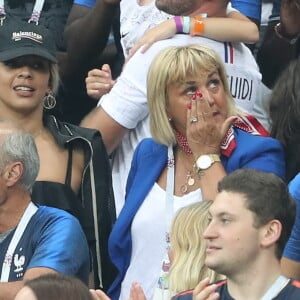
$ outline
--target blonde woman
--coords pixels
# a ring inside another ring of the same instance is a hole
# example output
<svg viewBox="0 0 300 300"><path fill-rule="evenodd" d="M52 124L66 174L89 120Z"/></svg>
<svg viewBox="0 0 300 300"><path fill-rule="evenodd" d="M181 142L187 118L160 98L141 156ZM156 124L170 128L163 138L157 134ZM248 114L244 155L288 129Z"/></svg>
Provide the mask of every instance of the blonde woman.
<svg viewBox="0 0 300 300"><path fill-rule="evenodd" d="M199 282L205 278L209 278L210 282L214 282L225 278L212 270L206 267L204 263L205 257L206 244L203 238L203 233L209 223L208 214L208 210L212 202L213 201L203 201L201 202L194 203L180 209L174 218L170 231L170 249L168 253L170 260L170 270L161 274L160 281L166 280L167 284L166 283L167 289L161 289L157 288L153 299L169 299L174 295L180 292L193 289L196 287Z"/></svg>
<svg viewBox="0 0 300 300"><path fill-rule="evenodd" d="M209 222L208 217L208 210L212 202L213 201L203 201L201 202L192 204L180 209L174 218L170 233L170 241L171 247L170 254L171 266L169 274L169 289L173 292L179 293L177 292L193 289L204 278L209 277L211 283L224 278L223 276L218 274L204 265L206 245L203 237L203 233Z"/></svg>
<svg viewBox="0 0 300 300"><path fill-rule="evenodd" d="M171 247L168 254L169 254L171 266L169 273L164 273L169 284L169 289L165 290L156 289L153 299L169 299L174 295L183 291L194 289L200 281L205 278L209 278L210 282L215 282L225 278L225 277L208 268L204 265L206 244L203 238L203 233L209 223L208 214L208 210L213 201L203 201L194 203L180 209L177 213L173 220L170 232L170 243ZM141 287L138 283L133 283L131 289L130 300L146 300L145 296ZM109 298L99 291L98 292L99 299L110 300Z"/></svg>
<svg viewBox="0 0 300 300"><path fill-rule="evenodd" d="M57 89L59 80L55 41L49 31L43 26L21 21L17 18L7 16L0 25L0 118L10 120L15 123L34 136L40 161L40 169L35 183L32 189L32 198L35 203L58 208L65 210L77 217L82 226L88 240L92 256L95 286L100 287L100 281L106 290L114 276L107 252L107 241L110 229L115 219L114 199L112 193L110 164L99 131L89 130L58 120L52 113L56 100L54 96Z"/></svg>
<svg viewBox="0 0 300 300"><path fill-rule="evenodd" d="M205 199L214 199L217 192L217 182L228 173L240 168L252 168L274 173L282 177L284 176L284 156L282 147L279 142L271 138L261 136L249 118L242 116L236 108L228 87L224 66L216 52L209 48L197 44L183 47L169 47L158 54L151 65L148 76L147 91L151 132L152 138L142 140L135 151L127 182L125 204L112 230L109 240L110 255L118 270L118 275L107 293L113 299L128 299L132 282L137 281L141 284L147 299L151 299L163 266L167 266L167 247L169 246L168 231L174 215L180 208Z"/></svg>

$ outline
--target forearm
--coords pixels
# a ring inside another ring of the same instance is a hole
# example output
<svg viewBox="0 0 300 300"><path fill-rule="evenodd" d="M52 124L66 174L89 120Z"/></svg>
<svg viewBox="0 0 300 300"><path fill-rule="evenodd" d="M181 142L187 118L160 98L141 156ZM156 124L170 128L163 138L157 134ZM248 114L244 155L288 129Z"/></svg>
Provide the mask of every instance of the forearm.
<svg viewBox="0 0 300 300"><path fill-rule="evenodd" d="M200 186L203 200L214 200L217 194L217 187L218 183L222 178L226 176L226 172L221 162L215 162L211 167L205 170L201 170L199 173L200 182Z"/></svg>
<svg viewBox="0 0 300 300"><path fill-rule="evenodd" d="M299 34L300 32L300 1L296 0L283 0L281 4L280 21L280 30L282 35L289 37L293 37Z"/></svg>
<svg viewBox="0 0 300 300"><path fill-rule="evenodd" d="M0 283L0 300L13 300L18 292L23 286L23 281L18 281L16 282Z"/></svg>
<svg viewBox="0 0 300 300"><path fill-rule="evenodd" d="M102 138L106 148L107 153L110 155L117 147L120 144L123 137L127 131L127 129L119 124L113 119L100 107L96 107L95 109L90 112L87 116L85 116L80 125L87 128L92 128L100 131Z"/></svg>
<svg viewBox="0 0 300 300"><path fill-rule="evenodd" d="M235 41L249 43L255 43L259 38L259 34L257 26L253 22L249 21L240 20L231 18L203 18L204 26L204 31L203 36L221 41Z"/></svg>
<svg viewBox="0 0 300 300"><path fill-rule="evenodd" d="M280 25L280 29L281 33L283 36L292 37L297 36L295 35L299 34L299 30L295 24L293 23L287 22L282 19L281 20Z"/></svg>
<svg viewBox="0 0 300 300"><path fill-rule="evenodd" d="M278 21L273 22L269 23L265 35L265 37L261 45L257 54L257 61L261 72L263 76L263 82L267 87L272 89L279 75L287 66L291 61L297 57L297 44L292 45L288 42L280 37L275 33L274 27ZM269 67L272 66L272 69Z"/></svg>
<svg viewBox="0 0 300 300"><path fill-rule="evenodd" d="M177 23L182 23L181 26L176 25L177 30L182 26L183 32L188 33L185 28L189 26L189 33L192 35L196 35L203 36L220 41L233 41L250 43L254 43L258 41L259 37L259 33L258 28L255 23L251 21L247 18L239 13L231 13L229 17L211 17L203 18L198 16L196 17L182 17L181 20L177 20ZM177 16L174 19L174 25L175 25ZM171 25L169 25L170 29L171 31Z"/></svg>
<svg viewBox="0 0 300 300"><path fill-rule="evenodd" d="M105 47L107 42L114 16L117 10L118 4L108 4L101 0L96 2L95 6L87 13L83 16L75 20L66 26L64 35L67 49L69 63L72 64L74 63L78 65L85 61L91 61L91 59L96 58L102 51Z"/></svg>

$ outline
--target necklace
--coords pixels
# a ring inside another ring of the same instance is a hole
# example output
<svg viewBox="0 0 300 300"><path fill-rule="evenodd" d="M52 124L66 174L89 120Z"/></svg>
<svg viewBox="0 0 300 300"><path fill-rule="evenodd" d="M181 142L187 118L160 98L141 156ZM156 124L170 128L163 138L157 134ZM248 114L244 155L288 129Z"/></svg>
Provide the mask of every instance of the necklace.
<svg viewBox="0 0 300 300"><path fill-rule="evenodd" d="M175 135L176 139L177 142L180 147L180 149L184 152L188 154L192 154L192 151L188 143L186 136L183 135L177 131L175 131Z"/></svg>
<svg viewBox="0 0 300 300"><path fill-rule="evenodd" d="M186 179L184 184L180 187L180 192L181 190L182 194L186 194L188 191L189 187L194 185L195 184L195 180L193 176L193 173L190 171L188 171L186 175Z"/></svg>
<svg viewBox="0 0 300 300"><path fill-rule="evenodd" d="M189 170L186 166L184 159L179 155L179 158L178 163L182 163L187 172L186 174L185 183L181 185L180 190L181 193L183 194L187 194L189 190L189 186L190 187L194 186L195 182L194 172ZM181 153L184 155L187 154L182 148L183 147L178 147L178 154Z"/></svg>

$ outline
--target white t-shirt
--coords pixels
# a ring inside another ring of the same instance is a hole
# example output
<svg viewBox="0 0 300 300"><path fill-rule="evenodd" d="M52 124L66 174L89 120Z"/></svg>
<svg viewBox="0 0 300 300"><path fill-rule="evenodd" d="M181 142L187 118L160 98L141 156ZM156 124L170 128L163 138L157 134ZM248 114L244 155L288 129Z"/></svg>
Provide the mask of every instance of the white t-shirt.
<svg viewBox="0 0 300 300"><path fill-rule="evenodd" d="M151 28L155 26L168 19L171 16L157 9L154 1L147 5L139 5L137 0L124 0L120 2L120 26L121 42L123 50L125 57L127 56L129 51L137 40L139 38L144 34L146 30Z"/></svg>
<svg viewBox="0 0 300 300"><path fill-rule="evenodd" d="M158 10L156 6L154 1L146 5L139 5L138 0L124 0L120 2L120 25L121 43L125 57L127 56L129 51L140 37L142 37L146 30L152 28L157 25L166 20L172 16L162 11ZM232 6L230 2L227 7L226 15L232 12L238 12Z"/></svg>
<svg viewBox="0 0 300 300"><path fill-rule="evenodd" d="M115 196L117 215L124 203L126 182L131 163L131 161L135 147L143 138L150 137L147 100L146 95L146 82L149 66L156 55L162 50L170 46L182 46L192 44L202 44L212 48L217 52L225 63L226 71L228 75L229 85L238 106L251 113L255 99L260 97L261 74L253 56L249 49L244 45L240 43L224 43L202 37L191 37L190 35L178 34L174 38L157 42L147 51L143 54L138 52L128 61L116 83L109 94L104 95L99 103L108 115L121 125L130 130L123 138L114 155L112 162L113 187Z"/></svg>
<svg viewBox="0 0 300 300"><path fill-rule="evenodd" d="M138 282L142 287L147 299L152 299L160 273L163 258L166 254L166 246L165 235L167 227L166 212L166 192L156 182L153 187L145 199L134 218L131 229L132 239L132 251L130 264L123 281L121 289L120 300L125 300L129 299L130 289L132 282ZM180 208L200 201L202 197L199 189L180 197L174 196L174 206L173 217Z"/></svg>

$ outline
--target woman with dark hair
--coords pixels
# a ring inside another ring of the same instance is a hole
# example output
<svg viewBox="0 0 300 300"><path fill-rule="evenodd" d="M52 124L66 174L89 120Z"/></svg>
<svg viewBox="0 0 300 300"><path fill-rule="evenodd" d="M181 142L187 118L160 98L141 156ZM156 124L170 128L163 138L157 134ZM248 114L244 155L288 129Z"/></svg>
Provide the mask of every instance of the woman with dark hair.
<svg viewBox="0 0 300 300"><path fill-rule="evenodd" d="M270 102L271 135L282 143L285 149L286 157L286 179L288 183L300 170L300 90L299 92L300 85L300 58L299 58L288 65L288 66L281 75L273 89L273 91Z"/></svg>
<svg viewBox="0 0 300 300"><path fill-rule="evenodd" d="M81 128L58 120L50 113L56 103L55 94L59 82L55 43L49 31L43 26L21 21L17 19L7 16L0 24L0 118L12 120L34 136L40 160L40 170L32 190L32 199L36 203L59 208L67 211L77 217L80 222L88 240L92 257L96 286L103 285L107 288L113 275L109 262L107 247L107 241L115 216L114 202L112 194L110 164L99 131ZM102 274L106 276L101 280Z"/></svg>
<svg viewBox="0 0 300 300"><path fill-rule="evenodd" d="M296 60L292 61L279 77L274 87L270 102L270 116L272 129L270 134L279 140L284 146L285 153L287 181L289 184L289 191L294 198L297 204L297 211L295 223L290 237L285 248L281 262L283 272L288 276L300 280L300 190L300 104L300 57Z"/></svg>

